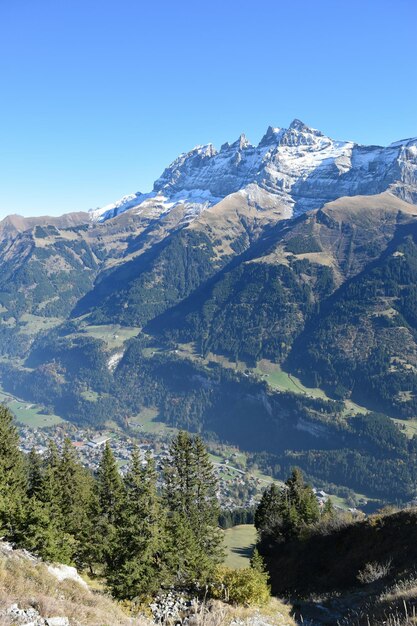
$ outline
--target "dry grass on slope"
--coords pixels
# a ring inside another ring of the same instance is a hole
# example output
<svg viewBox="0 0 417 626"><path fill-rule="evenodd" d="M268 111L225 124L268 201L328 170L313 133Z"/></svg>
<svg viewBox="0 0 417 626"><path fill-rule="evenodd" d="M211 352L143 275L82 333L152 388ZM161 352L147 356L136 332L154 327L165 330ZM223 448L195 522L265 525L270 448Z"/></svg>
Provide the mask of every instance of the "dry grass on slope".
<svg viewBox="0 0 417 626"><path fill-rule="evenodd" d="M219 601L212 602L208 610L204 607L200 607L199 612L190 620L190 625L195 626L296 626L296 623L291 616L291 607L272 597L269 603L261 608L254 608L234 607Z"/></svg>
<svg viewBox="0 0 417 626"><path fill-rule="evenodd" d="M7 613L12 604L23 610L35 609L42 618L59 617L67 617L71 626L152 626L153 622L144 617L135 618L128 615L111 597L87 587L72 579L60 580L48 570L48 566L22 550L12 550L10 545L0 542L0 626L10 626L16 622L12 616ZM190 626L297 626L291 616L291 607L272 597L266 606L248 608L232 606L216 600L201 604L196 607L196 612L190 615ZM62 566L57 566L57 574L62 573Z"/></svg>
<svg viewBox="0 0 417 626"><path fill-rule="evenodd" d="M66 616L72 626L110 626L115 625L122 626L135 624L139 626L145 626L146 622L142 620L132 620L124 613L114 601L102 594L95 593L71 580L60 581L48 572L46 565L32 561L22 556L10 554L10 556L0 556L0 614L13 604L18 604L19 608L25 609L32 607L36 609L42 617ZM3 614L3 623L0 616L0 624L8 624L7 618Z"/></svg>

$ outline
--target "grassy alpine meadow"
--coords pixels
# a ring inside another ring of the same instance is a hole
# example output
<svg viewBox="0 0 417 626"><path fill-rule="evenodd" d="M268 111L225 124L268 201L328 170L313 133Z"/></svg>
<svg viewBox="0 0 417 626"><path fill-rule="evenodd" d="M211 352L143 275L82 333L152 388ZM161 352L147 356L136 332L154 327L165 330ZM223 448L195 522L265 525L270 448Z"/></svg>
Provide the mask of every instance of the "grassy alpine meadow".
<svg viewBox="0 0 417 626"><path fill-rule="evenodd" d="M0 403L5 404L11 411L14 415L18 423L27 426L35 428L43 428L57 425L64 421L62 418L54 414L46 414L40 405L22 400L4 391L0 385Z"/></svg>
<svg viewBox="0 0 417 626"><path fill-rule="evenodd" d="M249 561L256 543L257 535L255 527L251 524L242 524L225 530L224 537L225 540L226 554L225 564L230 567L239 569L244 568L249 566Z"/></svg>
<svg viewBox="0 0 417 626"><path fill-rule="evenodd" d="M124 327L117 324L115 325L86 325L81 328L82 333L97 339L102 340L107 344L108 349L114 349L121 348L125 342L133 337L137 336L140 331L140 328L134 327Z"/></svg>

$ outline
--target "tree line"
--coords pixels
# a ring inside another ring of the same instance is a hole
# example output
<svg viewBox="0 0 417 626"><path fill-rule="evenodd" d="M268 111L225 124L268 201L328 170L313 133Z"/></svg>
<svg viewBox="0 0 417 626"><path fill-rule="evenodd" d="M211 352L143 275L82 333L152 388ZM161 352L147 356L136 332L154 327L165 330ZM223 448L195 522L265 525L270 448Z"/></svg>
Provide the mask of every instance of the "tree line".
<svg viewBox="0 0 417 626"><path fill-rule="evenodd" d="M263 545L271 540L280 542L284 542L300 536L319 522L334 518L335 510L329 498L321 511L315 494L311 486L305 483L303 475L299 468L294 468L281 489L274 482L265 490L255 511L254 523L258 533L259 544L262 550Z"/></svg>
<svg viewBox="0 0 417 626"><path fill-rule="evenodd" d="M83 467L70 440L66 440L60 452L52 441L42 458L33 450L26 456L19 449L19 440L12 415L6 407L0 407L0 531L5 539L25 548L46 560L72 564L104 576L113 595L118 598L131 599L149 596L165 584L180 587L203 585L214 576L214 571L224 559L222 531L218 527L219 509L216 477L206 449L200 437L181 432L173 440L160 477L150 452L143 458L137 449L133 454L127 472L122 476L109 444L105 447L95 476Z"/></svg>

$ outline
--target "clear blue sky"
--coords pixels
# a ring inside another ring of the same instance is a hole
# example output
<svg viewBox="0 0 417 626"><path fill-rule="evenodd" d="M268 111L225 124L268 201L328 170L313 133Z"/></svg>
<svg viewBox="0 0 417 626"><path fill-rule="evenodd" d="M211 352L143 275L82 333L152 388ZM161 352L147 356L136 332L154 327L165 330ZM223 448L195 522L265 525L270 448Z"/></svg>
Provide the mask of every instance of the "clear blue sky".
<svg viewBox="0 0 417 626"><path fill-rule="evenodd" d="M336 138L383 144L417 134L417 0L193 0L0 0L0 217L15 212L26 215L55 214L101 206L134 191L148 191L165 166L179 154L198 144L211 142L218 146L244 132L252 142L258 142L268 125L286 126L296 117Z"/></svg>

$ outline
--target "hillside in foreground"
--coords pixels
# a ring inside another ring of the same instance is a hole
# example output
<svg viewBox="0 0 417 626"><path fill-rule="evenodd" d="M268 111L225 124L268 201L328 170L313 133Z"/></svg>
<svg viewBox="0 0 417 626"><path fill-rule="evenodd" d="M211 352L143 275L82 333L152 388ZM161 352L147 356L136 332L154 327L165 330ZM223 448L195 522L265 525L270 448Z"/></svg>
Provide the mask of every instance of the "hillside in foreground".
<svg viewBox="0 0 417 626"><path fill-rule="evenodd" d="M340 518L327 525L319 526L304 536L285 542L262 541L261 548L270 573L273 593L292 597L296 616L305 620L312 619L314 624L335 624L367 626L414 624L417 596L416 562L417 528L417 509L380 513L359 521L344 521Z"/></svg>
<svg viewBox="0 0 417 626"><path fill-rule="evenodd" d="M123 606L114 601L111 597L89 587L79 576L74 568L55 564L51 566L34 557L25 551L13 550L10 544L0 542L0 626L16 626L20 624L29 626L150 626L155 623L148 608L149 617L141 616L135 617L129 614L128 605ZM210 611L205 611L202 606L196 607L196 612L185 622L197 626L296 626L290 615L290 606L272 598L269 605L260 609L234 608L219 602L211 602Z"/></svg>
<svg viewBox="0 0 417 626"><path fill-rule="evenodd" d="M11 545L3 542L0 546L0 622L2 626L27 623L51 626L81 625L86 626L102 626L106 624L125 626L131 625L144 626L150 623L143 618L133 620L108 596L91 590L77 574L75 569L67 566L58 566L52 569L46 564L24 551L12 549Z"/></svg>

